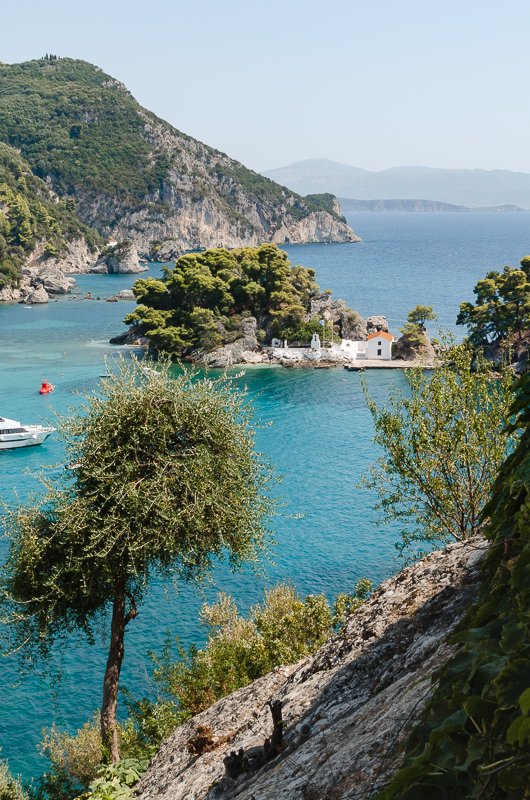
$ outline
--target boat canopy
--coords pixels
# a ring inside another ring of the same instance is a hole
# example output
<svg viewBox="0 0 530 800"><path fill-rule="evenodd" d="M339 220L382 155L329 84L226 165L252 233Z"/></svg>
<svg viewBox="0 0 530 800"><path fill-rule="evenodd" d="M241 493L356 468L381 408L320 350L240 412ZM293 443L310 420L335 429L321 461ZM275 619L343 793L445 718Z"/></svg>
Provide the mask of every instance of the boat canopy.
<svg viewBox="0 0 530 800"><path fill-rule="evenodd" d="M2 417L0 417L0 431L4 428L8 428L19 427L21 422L10 419Z"/></svg>

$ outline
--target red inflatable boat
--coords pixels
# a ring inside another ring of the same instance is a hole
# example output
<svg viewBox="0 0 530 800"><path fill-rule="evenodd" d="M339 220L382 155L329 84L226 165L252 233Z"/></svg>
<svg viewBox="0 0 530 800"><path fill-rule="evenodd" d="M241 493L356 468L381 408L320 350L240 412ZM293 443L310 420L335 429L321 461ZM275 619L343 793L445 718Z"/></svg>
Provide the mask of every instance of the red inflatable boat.
<svg viewBox="0 0 530 800"><path fill-rule="evenodd" d="M40 395L49 394L53 392L55 387L50 383L46 381L43 381L39 390Z"/></svg>

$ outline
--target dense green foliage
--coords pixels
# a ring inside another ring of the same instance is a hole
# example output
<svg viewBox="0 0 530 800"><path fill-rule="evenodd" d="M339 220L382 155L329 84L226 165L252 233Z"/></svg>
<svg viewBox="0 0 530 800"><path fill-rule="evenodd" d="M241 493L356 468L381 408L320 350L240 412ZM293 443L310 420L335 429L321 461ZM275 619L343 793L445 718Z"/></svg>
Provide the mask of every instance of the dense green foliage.
<svg viewBox="0 0 530 800"><path fill-rule="evenodd" d="M80 191L103 195L130 207L142 202L165 203L164 184L173 169L192 184L191 197L199 199L210 192L216 192L229 213L238 214L238 190L244 189L255 202L277 205L277 222L287 215L302 218L316 210L327 209L336 217L330 200L324 195L313 196L306 200L211 148L195 142L140 106L121 83L88 62L67 58L48 57L19 64L0 66L0 139L20 149L36 175L50 178L60 194L75 194ZM158 125L179 136L181 149L173 148L170 154L151 140L145 125ZM251 229L251 221L242 218L240 222ZM190 158L196 160L196 166L189 167ZM105 225L112 225L113 219L106 218ZM188 141L194 144L192 151L188 150Z"/></svg>
<svg viewBox="0 0 530 800"><path fill-rule="evenodd" d="M437 315L432 306L418 304L408 312L407 321L412 324L416 324L424 328L426 321L432 321L437 319Z"/></svg>
<svg viewBox="0 0 530 800"><path fill-rule="evenodd" d="M409 393L397 390L391 395L389 405L379 409L369 396L366 379L363 386L375 426L375 441L382 447L384 454L371 471L365 483L377 492L386 520L397 520L403 523L401 550L415 543L463 540L477 533L482 526L481 513L500 465L505 457L509 438L505 428L511 400L512 376L506 371L499 377L494 374L487 362L475 356L470 346L465 344L452 347L445 353L443 363L429 376L420 368L404 371Z"/></svg>
<svg viewBox="0 0 530 800"><path fill-rule="evenodd" d="M145 120L137 113L138 105L124 87L101 70L83 61L70 59L47 60L43 59L12 65L0 65L0 139L20 149L38 177L51 177L55 188L62 194L74 193L77 186L118 197L142 197L158 190L159 182L166 173L168 164L149 164L150 147L144 134Z"/></svg>
<svg viewBox="0 0 530 800"><path fill-rule="evenodd" d="M93 248L102 241L97 233L80 222L75 212L75 203L71 198L56 202L47 186L32 174L27 164L14 149L0 142L0 287L17 284L20 278L22 264L38 243L44 243L43 255L60 256L69 240L82 235Z"/></svg>
<svg viewBox="0 0 530 800"><path fill-rule="evenodd" d="M94 800L128 800L133 797L133 788L147 768L149 761L129 758L112 765L102 767L97 778L90 785L89 790L85 797Z"/></svg>
<svg viewBox="0 0 530 800"><path fill-rule="evenodd" d="M486 562L479 601L467 616L453 640L460 648L438 677L436 691L422 722L414 731L409 741L406 762L380 797L384 800L422 800L427 797L433 800L521 800L530 796L530 419L530 375L520 382L512 412L517 417L513 427L521 433L518 445L502 466L493 488L492 498L484 512L484 519L490 519L487 535L491 542L491 549Z"/></svg>
<svg viewBox="0 0 530 800"><path fill-rule="evenodd" d="M159 280L151 278L137 280L133 288L139 306L124 321L138 327L156 349L179 355L196 348L208 350L241 337L241 326L245 317L254 316L264 337L291 335L293 339L310 333L304 327L310 299L318 290L313 270L291 265L286 253L274 245L266 244L257 247L248 247L232 250L212 249L179 257L173 269L167 269L164 278Z"/></svg>
<svg viewBox="0 0 530 800"><path fill-rule="evenodd" d="M485 278L477 282L474 291L476 298L475 304L467 302L461 304L456 324L467 325L470 341L479 346L500 342L513 335L520 339L523 331L530 328L530 257L526 256L520 261L521 269L506 266L502 272L490 271Z"/></svg>
<svg viewBox="0 0 530 800"><path fill-rule="evenodd" d="M406 340L409 347L420 349L428 345L429 341L425 326L425 322L437 319L437 315L431 306L422 305L418 305L408 312L407 321L400 331Z"/></svg>
<svg viewBox="0 0 530 800"><path fill-rule="evenodd" d="M49 485L47 496L36 504L9 510L3 523L11 540L9 556L2 573L3 599L16 646L35 655L46 655L55 640L64 641L69 633L80 631L92 639L94 622L103 610L112 607L111 633L101 715L102 737L115 762L119 757L116 721L118 683L124 652L124 627L138 615L138 604L153 574L173 575L184 580L201 579L217 558L228 557L233 565L255 558L267 535L262 522L269 508L266 490L271 476L255 452L250 405L228 379L198 381L189 373L174 379L165 363L150 367L134 360L121 363L120 370L104 380L99 391L86 397L80 408L61 421L68 461L76 466L61 486Z"/></svg>

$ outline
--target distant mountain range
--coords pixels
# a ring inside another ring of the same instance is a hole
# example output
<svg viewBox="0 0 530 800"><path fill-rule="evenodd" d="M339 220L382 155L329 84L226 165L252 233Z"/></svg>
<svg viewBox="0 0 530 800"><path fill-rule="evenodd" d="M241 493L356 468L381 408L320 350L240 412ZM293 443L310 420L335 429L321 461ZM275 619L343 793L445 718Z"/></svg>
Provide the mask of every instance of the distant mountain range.
<svg viewBox="0 0 530 800"><path fill-rule="evenodd" d="M530 213L528 210L512 204L488 207L473 207L458 205L436 201L417 199L386 199L364 200L345 198L341 198L340 203L343 213L372 211L381 212L464 212L517 212Z"/></svg>
<svg viewBox="0 0 530 800"><path fill-rule="evenodd" d="M468 207L487 207L494 208L507 205L515 205L530 210L530 174L505 170L453 169L443 169L424 167L397 167L375 172L325 159L311 159L263 172L265 176L301 194L328 192L342 198L355 198L359 200L371 200L378 198L385 200L413 200L420 199Z"/></svg>

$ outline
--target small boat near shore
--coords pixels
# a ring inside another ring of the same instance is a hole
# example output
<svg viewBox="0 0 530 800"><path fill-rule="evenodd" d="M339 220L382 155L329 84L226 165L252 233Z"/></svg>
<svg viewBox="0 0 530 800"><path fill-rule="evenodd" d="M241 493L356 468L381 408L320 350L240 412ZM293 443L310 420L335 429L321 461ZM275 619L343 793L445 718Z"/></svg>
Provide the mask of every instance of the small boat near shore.
<svg viewBox="0 0 530 800"><path fill-rule="evenodd" d="M49 394L53 392L55 388L53 384L52 384L47 381L43 381L39 390L39 394L43 395L45 394Z"/></svg>
<svg viewBox="0 0 530 800"><path fill-rule="evenodd" d="M8 418L0 417L0 450L11 449L42 444L56 429L52 427L46 427L35 424L30 424L24 425L17 421Z"/></svg>

